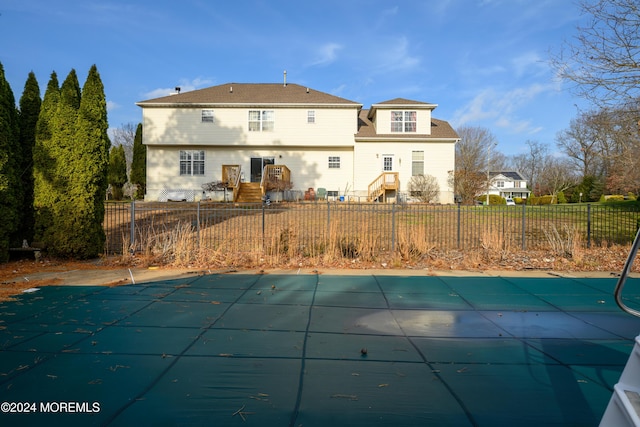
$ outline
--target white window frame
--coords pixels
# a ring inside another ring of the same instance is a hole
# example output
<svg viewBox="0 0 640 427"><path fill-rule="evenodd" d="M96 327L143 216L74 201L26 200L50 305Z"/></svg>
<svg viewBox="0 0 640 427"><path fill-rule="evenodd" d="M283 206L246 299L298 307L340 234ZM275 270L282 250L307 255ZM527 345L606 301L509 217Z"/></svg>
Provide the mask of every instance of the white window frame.
<svg viewBox="0 0 640 427"><path fill-rule="evenodd" d="M424 166L425 162L424 155L424 151L414 150L412 153L412 176L424 175Z"/></svg>
<svg viewBox="0 0 640 427"><path fill-rule="evenodd" d="M202 109L201 112L201 122L204 123L214 123L214 110L212 109Z"/></svg>
<svg viewBox="0 0 640 427"><path fill-rule="evenodd" d="M275 114L274 110L249 110L248 115L248 130L251 132L260 132L273 131L275 126Z"/></svg>
<svg viewBox="0 0 640 427"><path fill-rule="evenodd" d="M315 110L308 110L307 113L307 123L310 124L315 124Z"/></svg>
<svg viewBox="0 0 640 427"><path fill-rule="evenodd" d="M415 133L417 130L417 110L392 110L390 113L390 117L391 121L390 126L390 131L393 133Z"/></svg>
<svg viewBox="0 0 640 427"><path fill-rule="evenodd" d="M328 168L331 169L340 169L341 167L341 160L340 156L329 156L328 159Z"/></svg>
<svg viewBox="0 0 640 427"><path fill-rule="evenodd" d="M205 173L205 154L204 150L180 150L179 155L179 176L203 176Z"/></svg>

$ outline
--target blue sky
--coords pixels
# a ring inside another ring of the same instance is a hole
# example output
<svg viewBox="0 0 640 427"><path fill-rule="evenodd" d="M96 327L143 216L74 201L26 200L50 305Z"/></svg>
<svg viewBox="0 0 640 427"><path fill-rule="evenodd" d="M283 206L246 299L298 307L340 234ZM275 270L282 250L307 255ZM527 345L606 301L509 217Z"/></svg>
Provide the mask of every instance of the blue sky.
<svg viewBox="0 0 640 427"><path fill-rule="evenodd" d="M394 1L328 0L318 1L248 0L236 1L190 0L117 1L113 0L4 0L0 5L0 59L17 101L22 93L29 71L35 72L43 95L52 70L56 72L61 83L72 68L77 72L82 86L91 65L96 64L103 80L109 108L110 127L141 122L141 111L135 102L167 94L179 85L185 91L227 83L263 83L282 82L285 69L288 81L356 101L369 108L371 104L399 97L438 104L433 117L449 121L455 128L462 125L487 127L498 139L498 150L507 155L523 153L527 139L554 145L556 133L566 128L584 102L568 93L566 85L556 79L548 64L550 52L558 52L563 42L573 38L581 18L578 7L570 0L415 0Z"/></svg>

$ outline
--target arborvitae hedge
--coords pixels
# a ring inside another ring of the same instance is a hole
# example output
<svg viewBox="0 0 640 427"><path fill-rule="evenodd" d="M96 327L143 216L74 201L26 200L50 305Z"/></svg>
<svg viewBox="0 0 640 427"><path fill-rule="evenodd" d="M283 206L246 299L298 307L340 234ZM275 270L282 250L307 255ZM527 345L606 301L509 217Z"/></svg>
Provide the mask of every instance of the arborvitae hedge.
<svg viewBox="0 0 640 427"><path fill-rule="evenodd" d="M59 229L66 230L66 234L60 237L61 244L57 251L61 255L83 258L95 257L104 251L105 235L102 224L104 217L104 202L106 195L110 140L107 134L108 129L106 99L102 81L95 65L90 70L82 90L81 100L74 129L73 144L70 151L73 174L69 180L69 192L65 202Z"/></svg>
<svg viewBox="0 0 640 427"><path fill-rule="evenodd" d="M0 63L0 219L0 261L7 261L9 256L10 237L17 231L22 200L20 190L20 180L18 168L22 161L19 140L18 116L13 93L6 79L3 67Z"/></svg>
<svg viewBox="0 0 640 427"><path fill-rule="evenodd" d="M133 157L131 166L130 179L130 183L137 185L137 189L135 197L136 199L140 199L144 198L146 187L146 147L142 141L142 134L143 130L141 122L139 123L136 130L133 147Z"/></svg>
<svg viewBox="0 0 640 427"><path fill-rule="evenodd" d="M33 165L33 154L36 136L36 129L42 101L40 95L40 89L34 73L30 72L26 81L22 95L19 104L20 109L19 114L20 142L20 146L22 153L22 162L20 166L20 171L21 187L23 195L23 202L20 211L20 222L19 227L13 239L16 244L20 244L25 239L31 244L34 234L34 188Z"/></svg>
<svg viewBox="0 0 640 427"><path fill-rule="evenodd" d="M73 207L74 197L71 193L72 180L78 173L74 159L75 131L81 96L80 87L75 70L71 70L60 89L60 98L51 122L52 140L49 148L53 169L51 175L54 179L52 215L52 226L46 230L43 239L50 253L59 256L74 256L73 245L77 234L82 234L83 230L70 224L78 214Z"/></svg>
<svg viewBox="0 0 640 427"><path fill-rule="evenodd" d="M112 196L116 200L121 200L123 196L123 185L127 182L126 159L124 146L121 145L111 148L109 156L108 183L111 187Z"/></svg>
<svg viewBox="0 0 640 427"><path fill-rule="evenodd" d="M59 189L62 185L56 175L57 159L54 138L54 120L60 99L60 89L57 74L53 71L47 86L38 118L36 129L36 139L33 154L34 196L34 213L35 217L34 230L34 239L41 242L52 241L48 235L53 231L53 214L54 206L63 190Z"/></svg>
<svg viewBox="0 0 640 427"><path fill-rule="evenodd" d="M94 257L102 253L104 249L105 236L102 224L104 217L104 200L106 195L108 158L110 144L107 134L107 113L104 89L95 64L89 72L86 82L81 91L76 74L72 69L58 91L57 78L54 73L45 94L38 122L34 155L36 226L36 237L42 240L53 255L83 259Z"/></svg>

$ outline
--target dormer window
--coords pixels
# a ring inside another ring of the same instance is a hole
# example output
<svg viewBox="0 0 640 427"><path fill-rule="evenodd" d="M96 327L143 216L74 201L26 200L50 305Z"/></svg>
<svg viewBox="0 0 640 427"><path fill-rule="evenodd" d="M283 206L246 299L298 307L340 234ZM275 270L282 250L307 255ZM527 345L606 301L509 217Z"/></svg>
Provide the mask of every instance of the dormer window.
<svg viewBox="0 0 640 427"><path fill-rule="evenodd" d="M417 115L416 111L391 111L391 132L398 132L402 133L407 132L416 132L416 120Z"/></svg>

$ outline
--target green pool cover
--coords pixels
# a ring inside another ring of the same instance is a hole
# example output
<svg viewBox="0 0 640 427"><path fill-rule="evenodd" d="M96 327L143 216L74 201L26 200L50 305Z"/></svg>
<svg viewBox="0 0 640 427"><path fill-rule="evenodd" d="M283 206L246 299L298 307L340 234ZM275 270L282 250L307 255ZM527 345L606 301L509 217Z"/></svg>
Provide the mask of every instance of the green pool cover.
<svg viewBox="0 0 640 427"><path fill-rule="evenodd" d="M234 274L191 277L187 279L111 287L45 287L0 305L0 425L219 426L542 426L597 426L640 330L640 320L619 311L611 296L617 279L394 276L267 275ZM629 305L640 309L640 280L629 279L624 297Z"/></svg>

